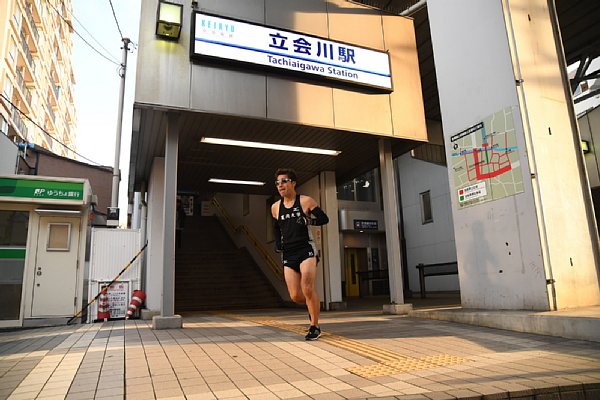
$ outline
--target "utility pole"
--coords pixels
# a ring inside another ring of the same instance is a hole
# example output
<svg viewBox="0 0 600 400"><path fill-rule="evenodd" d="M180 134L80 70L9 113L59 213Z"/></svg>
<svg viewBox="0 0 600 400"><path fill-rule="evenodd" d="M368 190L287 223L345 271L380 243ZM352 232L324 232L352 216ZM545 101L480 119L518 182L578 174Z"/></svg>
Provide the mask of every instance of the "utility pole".
<svg viewBox="0 0 600 400"><path fill-rule="evenodd" d="M119 73L121 79L120 88L120 92L118 112L115 148L115 156L113 169L112 192L111 203L107 213L107 226L117 227L119 223L119 214L118 201L119 193L120 171L119 163L120 161L120 152L123 114L126 72L127 70L127 57L129 49L129 45L131 42L129 38L122 38L123 44L123 48L122 61Z"/></svg>

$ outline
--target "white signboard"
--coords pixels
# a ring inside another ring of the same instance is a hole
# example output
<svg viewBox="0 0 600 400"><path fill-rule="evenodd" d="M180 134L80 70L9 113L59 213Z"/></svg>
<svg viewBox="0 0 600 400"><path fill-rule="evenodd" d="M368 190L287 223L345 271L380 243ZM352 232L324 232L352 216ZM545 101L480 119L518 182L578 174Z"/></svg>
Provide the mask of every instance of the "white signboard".
<svg viewBox="0 0 600 400"><path fill-rule="evenodd" d="M347 82L359 85L392 91L389 53L352 45L305 34L197 12L193 18L193 33L191 51L191 56L197 58L208 58L239 63L247 63L269 68Z"/></svg>
<svg viewBox="0 0 600 400"><path fill-rule="evenodd" d="M129 281L117 281L108 287L107 292L110 314L110 318L124 318L129 305ZM99 288L100 290L110 282L99 282Z"/></svg>

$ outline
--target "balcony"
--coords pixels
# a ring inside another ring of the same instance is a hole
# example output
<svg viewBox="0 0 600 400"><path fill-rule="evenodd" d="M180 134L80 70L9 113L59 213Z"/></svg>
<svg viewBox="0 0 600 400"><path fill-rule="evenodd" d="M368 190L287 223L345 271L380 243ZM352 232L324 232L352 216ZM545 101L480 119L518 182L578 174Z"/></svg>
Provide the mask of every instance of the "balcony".
<svg viewBox="0 0 600 400"><path fill-rule="evenodd" d="M22 33L21 36L21 43L23 51L26 57L27 63L29 67L32 72L32 76L35 72L35 66L32 54L27 43L27 41L24 35Z"/></svg>
<svg viewBox="0 0 600 400"><path fill-rule="evenodd" d="M50 103L48 102L46 102L46 106L49 114L51 118L52 123L54 124L55 122L55 116L54 111Z"/></svg>
<svg viewBox="0 0 600 400"><path fill-rule="evenodd" d="M35 23L41 23L42 0L28 0L27 2L31 12L33 18Z"/></svg>
<svg viewBox="0 0 600 400"><path fill-rule="evenodd" d="M10 105L9 107L11 111L11 119L13 123L13 126L17 131L20 136L25 139L28 137L28 131L27 127L24 122L19 111L14 106Z"/></svg>
<svg viewBox="0 0 600 400"><path fill-rule="evenodd" d="M59 87L56 86L56 84L53 79L50 79L50 82L53 89L54 95L55 93L56 100L56 104L58 104L60 97L60 91Z"/></svg>
<svg viewBox="0 0 600 400"><path fill-rule="evenodd" d="M32 5L28 2L25 7L25 14L27 19L29 23L32 34L35 39L36 46L37 46L37 42L39 42L39 33L32 14L32 9L31 11Z"/></svg>
<svg viewBox="0 0 600 400"><path fill-rule="evenodd" d="M20 71L16 71L16 75L18 86L20 90L23 95L24 99L23 99L26 104L29 109L31 104L32 98L31 93L29 89L26 85L23 76Z"/></svg>

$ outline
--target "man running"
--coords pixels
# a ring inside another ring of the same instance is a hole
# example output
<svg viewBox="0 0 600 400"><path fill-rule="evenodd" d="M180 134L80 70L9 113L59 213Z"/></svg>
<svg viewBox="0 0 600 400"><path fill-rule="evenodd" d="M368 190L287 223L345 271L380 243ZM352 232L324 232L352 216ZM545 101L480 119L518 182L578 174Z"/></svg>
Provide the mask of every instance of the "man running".
<svg viewBox="0 0 600 400"><path fill-rule="evenodd" d="M275 183L281 198L272 205L271 209L272 215L275 220L274 224L276 247L278 251L282 251L282 261L284 268L284 276L291 299L298 304L306 304L310 318L310 327L304 339L308 340L316 340L322 334L318 323L320 308L320 300L314 288L318 258L316 248L309 225L321 226L329 222L327 215L320 209L316 201L312 197L296 194L296 172L291 169L278 169L275 175L276 179Z"/></svg>

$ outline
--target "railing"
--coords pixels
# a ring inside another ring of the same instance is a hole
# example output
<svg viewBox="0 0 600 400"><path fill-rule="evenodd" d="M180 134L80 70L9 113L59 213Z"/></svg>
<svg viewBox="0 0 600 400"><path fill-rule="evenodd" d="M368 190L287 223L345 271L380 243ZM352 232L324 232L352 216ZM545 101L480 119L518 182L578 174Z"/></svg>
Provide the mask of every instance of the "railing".
<svg viewBox="0 0 600 400"><path fill-rule="evenodd" d="M387 269L384 269L380 270L372 270L357 272L357 276L358 275L360 280L364 281L383 280L388 280L389 278L389 273Z"/></svg>
<svg viewBox="0 0 600 400"><path fill-rule="evenodd" d="M453 275L458 274L458 265L456 261L451 262L437 263L431 264L427 264L419 263L416 267L419 271L420 286L420 290L421 298L426 298L425 277L432 276Z"/></svg>
<svg viewBox="0 0 600 400"><path fill-rule="evenodd" d="M31 4L31 9L33 17L35 22L40 23L41 23L42 19L42 0L32 0L34 1L29 1L30 6Z"/></svg>
<svg viewBox="0 0 600 400"><path fill-rule="evenodd" d="M10 107L11 111L11 118L15 127L16 127L19 132L21 136L21 137L26 139L28 136L28 132L27 127L24 122L18 109L11 105Z"/></svg>
<svg viewBox="0 0 600 400"><path fill-rule="evenodd" d="M52 122L55 122L55 115L52 107L50 103L48 102L46 102L46 106L49 114L51 117Z"/></svg>
<svg viewBox="0 0 600 400"><path fill-rule="evenodd" d="M266 263L280 281L283 281L283 272L282 268L271 256L264 246L247 226L242 224L236 227L231 220L225 209L221 205L216 198L213 197L211 201L224 221L233 232L243 232Z"/></svg>
<svg viewBox="0 0 600 400"><path fill-rule="evenodd" d="M57 101L57 105L58 104L60 97L60 93L58 88L55 82L54 83L54 79L50 78L51 85L53 89Z"/></svg>
<svg viewBox="0 0 600 400"><path fill-rule="evenodd" d="M33 6L29 3L27 3L25 7L25 14L26 16L32 31L33 35L35 38L36 43L39 42L39 34L33 17L31 7Z"/></svg>
<svg viewBox="0 0 600 400"><path fill-rule="evenodd" d="M32 98L31 93L29 89L26 85L23 76L20 71L17 70L16 73L17 78L17 82L21 91L25 97L26 102L30 107Z"/></svg>
<svg viewBox="0 0 600 400"><path fill-rule="evenodd" d="M32 72L35 72L35 67L33 57L29 48L29 46L25 37L22 33L21 36L21 44L27 60Z"/></svg>

